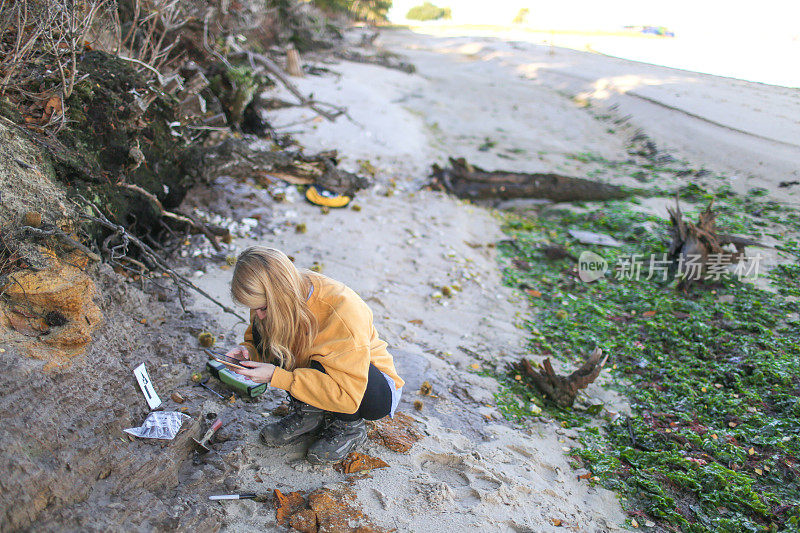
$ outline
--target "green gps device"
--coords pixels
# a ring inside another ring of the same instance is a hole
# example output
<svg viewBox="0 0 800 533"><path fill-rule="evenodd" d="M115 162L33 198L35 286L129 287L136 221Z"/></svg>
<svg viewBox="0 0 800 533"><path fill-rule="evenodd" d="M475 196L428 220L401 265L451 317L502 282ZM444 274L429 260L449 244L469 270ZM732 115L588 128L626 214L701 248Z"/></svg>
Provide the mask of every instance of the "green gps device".
<svg viewBox="0 0 800 533"><path fill-rule="evenodd" d="M226 365L214 359L210 359L207 363L208 372L228 387L241 394L254 399L264 393L267 387L267 383L257 383L246 377L236 373L226 367Z"/></svg>

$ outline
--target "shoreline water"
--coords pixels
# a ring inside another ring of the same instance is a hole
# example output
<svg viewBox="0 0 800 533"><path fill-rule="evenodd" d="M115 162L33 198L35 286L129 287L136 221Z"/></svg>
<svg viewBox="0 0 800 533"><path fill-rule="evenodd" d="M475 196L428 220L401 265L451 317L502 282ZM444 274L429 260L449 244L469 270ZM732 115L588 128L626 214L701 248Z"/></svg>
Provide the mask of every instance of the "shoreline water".
<svg viewBox="0 0 800 533"><path fill-rule="evenodd" d="M800 38L775 38L767 39L759 35L732 35L727 38L716 38L700 35L678 35L674 37L661 37L625 31L546 29L510 25L468 24L435 23L416 23L402 26L414 32L439 37L491 37L590 52L641 63L744 81L789 88L800 88L800 71L790 66L800 64Z"/></svg>

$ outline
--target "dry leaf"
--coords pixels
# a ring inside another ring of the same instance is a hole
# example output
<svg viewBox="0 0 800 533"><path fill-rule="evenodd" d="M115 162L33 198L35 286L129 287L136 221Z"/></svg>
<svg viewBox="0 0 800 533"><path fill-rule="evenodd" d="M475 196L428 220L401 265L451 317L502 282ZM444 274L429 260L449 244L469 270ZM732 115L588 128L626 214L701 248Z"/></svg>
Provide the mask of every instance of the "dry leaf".
<svg viewBox="0 0 800 533"><path fill-rule="evenodd" d="M419 319L414 319L409 321L410 324L419 325L423 325L423 320Z"/></svg>
<svg viewBox="0 0 800 533"><path fill-rule="evenodd" d="M580 480L590 479L591 477L591 473L587 473L576 476L579 481Z"/></svg>
<svg viewBox="0 0 800 533"><path fill-rule="evenodd" d="M63 108L61 98L57 96L54 96L49 99L45 105L43 114L42 118L42 122L48 122L51 118L53 114L57 115L61 115L63 112Z"/></svg>
<svg viewBox="0 0 800 533"><path fill-rule="evenodd" d="M368 437L393 451L403 453L408 451L413 445L416 442L422 438L422 434L417 430L414 420L409 416L403 413L397 413L393 419L388 417L371 423L371 428L368 432Z"/></svg>
<svg viewBox="0 0 800 533"><path fill-rule="evenodd" d="M542 293L540 291L533 289L529 289L526 291L530 296L535 297L541 297Z"/></svg>
<svg viewBox="0 0 800 533"><path fill-rule="evenodd" d="M650 317L655 315L656 313L656 311L647 311L641 314L645 317Z"/></svg>
<svg viewBox="0 0 800 533"><path fill-rule="evenodd" d="M551 520L554 526L558 527L562 526L562 520L560 519L555 518Z"/></svg>
<svg viewBox="0 0 800 533"><path fill-rule="evenodd" d="M474 363L470 365L470 368L474 370L480 370L480 365L476 363Z"/></svg>

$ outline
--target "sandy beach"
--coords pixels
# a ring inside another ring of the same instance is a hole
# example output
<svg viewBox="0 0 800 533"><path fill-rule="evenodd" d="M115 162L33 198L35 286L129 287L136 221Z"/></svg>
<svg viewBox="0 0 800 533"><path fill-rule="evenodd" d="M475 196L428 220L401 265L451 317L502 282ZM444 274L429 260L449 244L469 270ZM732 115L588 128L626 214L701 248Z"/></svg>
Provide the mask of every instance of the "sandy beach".
<svg viewBox="0 0 800 533"><path fill-rule="evenodd" d="M414 417L425 437L405 455L368 443L365 453L382 457L390 466L355 484L359 502L375 524L403 531L556 531L558 523L574 531L613 531L623 529L624 515L615 494L580 479L566 456L579 433L543 419L519 426L502 419L493 396L498 383L475 372L485 364L503 365L527 355L524 330L517 326L526 316L524 298L502 285L494 243L503 238L496 212L420 188L432 163L443 163L452 155L489 169L560 172L634 186L635 178L603 168L596 160L626 160L630 138L641 130L666 153L693 166L728 175L735 190L763 187L777 200L796 204L800 186L779 187L799 178L800 101L793 90L651 66L590 53L486 37L434 36L396 30L383 32L377 43L408 58L418 69L411 75L377 66L343 62L325 65L339 75L296 79L302 91L349 108L349 115L331 123L315 120L288 127L309 152L337 147L345 168L363 169L365 160L375 169L376 186L355 197L360 210L334 210L325 215L304 201L292 187L282 189L288 201L274 203L270 189L225 179L191 194L185 205L237 218L260 217L258 238L236 238L231 253L255 243L281 248L305 268L317 264L323 273L348 284L374 309L377 330L388 343L406 384L400 409ZM246 403L237 410L230 430L244 433L219 445L219 453L236 473L236 488L258 492L268 489L309 490L343 481L344 474L304 463L305 443L276 451L259 445L256 428L273 418L267 413L284 398L272 388L261 403ZM226 532L276 527L273 508L246 502L227 502L221 510ZM195 282L226 303L231 271L223 264L207 263L195 272ZM222 323L222 346L239 342L244 326L197 299L193 309L215 314ZM603 401L608 412L625 412L625 400L603 387L603 376L583 396ZM271 112L272 125L292 124L312 116L308 110L288 109ZM436 296L440 286L457 284L462 288L449 299ZM417 392L423 380L431 382L436 397L421 397ZM674 176L656 183L666 194L679 184ZM411 407L417 398L425 402L420 412ZM650 204L663 217L663 201ZM593 154L596 159L574 158L575 154ZM723 182L708 177L710 187Z"/></svg>

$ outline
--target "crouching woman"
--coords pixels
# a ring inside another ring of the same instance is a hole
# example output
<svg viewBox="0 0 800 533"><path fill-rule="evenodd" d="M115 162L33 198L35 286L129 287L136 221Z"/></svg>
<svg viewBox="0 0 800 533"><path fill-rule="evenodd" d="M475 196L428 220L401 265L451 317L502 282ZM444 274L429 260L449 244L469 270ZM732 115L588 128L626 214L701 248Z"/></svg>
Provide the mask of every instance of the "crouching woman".
<svg viewBox="0 0 800 533"><path fill-rule="evenodd" d="M250 324L245 333L243 344L227 354L238 359L248 368L236 372L260 383L288 391L291 409L287 416L262 428L260 438L267 446L280 446L294 442L311 433L318 437L308 450L306 459L315 464L338 462L367 439L365 420L375 420L394 414L404 382L398 375L386 343L380 339L373 325L372 312L364 301L351 289L339 282L320 274L296 267L284 253L272 248L252 247L241 253L237 260L231 284L231 293L234 300L250 309Z"/></svg>

